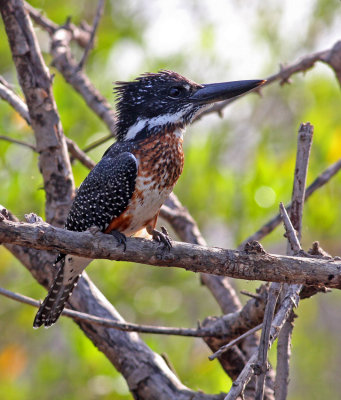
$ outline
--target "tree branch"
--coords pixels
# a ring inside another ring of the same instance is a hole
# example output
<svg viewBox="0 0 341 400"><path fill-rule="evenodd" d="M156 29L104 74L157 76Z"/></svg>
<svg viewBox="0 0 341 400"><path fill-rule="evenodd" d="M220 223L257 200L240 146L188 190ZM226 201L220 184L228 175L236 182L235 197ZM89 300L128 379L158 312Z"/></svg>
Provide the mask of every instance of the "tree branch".
<svg viewBox="0 0 341 400"><path fill-rule="evenodd" d="M3 77L0 77L0 97L5 101L9 103L26 121L29 125L31 123L27 107L24 101L11 90L6 82Z"/></svg>
<svg viewBox="0 0 341 400"><path fill-rule="evenodd" d="M228 277L205 274L200 275L201 281L208 288L215 298L225 315L220 318L206 318L203 323L205 325L216 325L223 326L230 321L232 316L238 315L237 324L233 330L237 335L226 334L222 339L204 337L205 342L214 353L229 341L249 329L249 327L257 324L261 319L263 314L267 288L264 285L260 290L260 298L256 301L249 301L243 308L235 290L230 283ZM186 208L182 206L177 197L172 193L166 201L161 210L160 216L166 220L170 224L181 240L189 243L198 244L205 246L206 243L196 223ZM256 343L256 338L247 337L242 343L238 340L238 346L228 348L226 352L222 352L218 360L231 379L236 379L238 375L242 370L248 357L252 354L251 344ZM253 387L250 387L250 398L253 394Z"/></svg>
<svg viewBox="0 0 341 400"><path fill-rule="evenodd" d="M286 294L276 315L272 322L270 332L269 348L271 347L274 341L275 341L285 322L288 318L292 309L292 306L298 303L299 297L299 293L295 292L290 293L286 293ZM255 352L253 356L248 361L239 377L234 381L231 389L227 395L224 400L236 400L243 391L246 385L251 378L254 373L255 364L257 360L258 352Z"/></svg>
<svg viewBox="0 0 341 400"><path fill-rule="evenodd" d="M285 208L282 202L280 204L280 213L285 227L287 239L291 247L292 253L293 254L299 254L302 250L299 240L291 221Z"/></svg>
<svg viewBox="0 0 341 400"><path fill-rule="evenodd" d="M29 3L25 2L25 9L29 12L30 16L35 23L47 31L51 35L60 27L45 16L39 11L30 5ZM90 40L91 32L83 27L79 27L69 22L67 25L72 35L72 40L76 41L80 47L84 47L85 48L88 44Z"/></svg>
<svg viewBox="0 0 341 400"><path fill-rule="evenodd" d="M169 369L161 357L150 349L139 337L136 333L120 331L103 326L90 324L84 321L78 320L76 322L92 342L104 353L107 358L125 378L130 390L134 396L143 399L152 398L160 398L165 395L167 399L178 400L221 400L225 395L209 395L195 392L185 387ZM113 306L94 285L84 272L69 302L69 307L76 310L103 318L124 323L123 319ZM53 279L51 266L56 255L46 251L41 251L11 244L4 244L6 248L13 253L42 285L49 287ZM13 220L17 219L12 214L2 211L0 218L5 215Z"/></svg>
<svg viewBox="0 0 341 400"><path fill-rule="evenodd" d="M4 79L0 77L1 84L0 82L0 96L10 104L26 121L29 126L31 125L31 121L29 116L28 109L26 103L21 100L11 89L9 89L8 84ZM96 164L78 147L76 143L69 138L65 136L66 143L69 151L73 158L78 160L84 165L91 170ZM21 141L20 141L3 136L0 136L1 139L29 147L36 152L36 147ZM5 87L6 91L4 96L2 96L2 87Z"/></svg>
<svg viewBox="0 0 341 400"><path fill-rule="evenodd" d="M101 94L93 85L85 73L78 68L78 64L72 54L69 45L72 35L68 27L61 27L52 35L51 52L53 59L52 65L59 71L67 82L78 92L88 105L107 126L113 137L114 135L116 119L115 114L111 106Z"/></svg>
<svg viewBox="0 0 341 400"><path fill-rule="evenodd" d="M239 336L235 339L230 341L230 342L223 346L217 351L208 357L211 361L217 358L218 357L230 348L248 336L255 333L256 332L261 329L262 329L263 323L261 323Z"/></svg>
<svg viewBox="0 0 341 400"><path fill-rule="evenodd" d="M266 83L262 85L262 89L267 86L277 81L282 85L290 82L290 77L297 73L304 72L312 68L318 61L326 63L333 69L341 86L341 41L338 41L332 48L307 55L302 58L298 61L290 65L286 66L281 65L279 72L269 76L266 79ZM240 97L247 95L246 93L236 98L230 99L216 104L212 107L201 114L198 119L208 114L215 113L222 114L223 109L235 101ZM260 94L260 89L257 89L253 91Z"/></svg>
<svg viewBox="0 0 341 400"><path fill-rule="evenodd" d="M9 142L23 146L28 148L34 151L36 151L36 150L35 146L23 141L15 139L2 135L0 135L0 140L8 141Z"/></svg>
<svg viewBox="0 0 341 400"><path fill-rule="evenodd" d="M290 212L290 220L282 202L280 205L280 210L285 226L288 241L287 252L288 255L299 254L302 250L301 246L299 241L301 237L303 212L306 183L309 159L313 135L313 126L309 123L301 124L298 134L296 162L292 198L292 206ZM276 400L285 400L287 397L289 378L289 367L291 352L291 340L293 328L294 313L292 310L279 335L277 350L277 364L276 371L275 392ZM284 296L284 292L293 293L300 293L304 285L294 285L292 286L284 285L282 297Z"/></svg>
<svg viewBox="0 0 341 400"><path fill-rule="evenodd" d="M334 176L340 171L341 167L341 159L340 159L334 163L321 173L305 191L304 201L307 201L312 194L321 187L328 183L330 179ZM261 239L274 230L281 222L281 216L278 212L278 214L265 224L256 232L243 241L238 248L243 249L247 243L253 241ZM292 202L286 208L288 212L291 210Z"/></svg>
<svg viewBox="0 0 341 400"><path fill-rule="evenodd" d="M97 317L97 316L72 310L65 308L62 313L62 315L76 320L115 329L122 331L129 332L148 333L152 334L171 335L190 337L219 337L225 334L221 332L220 328L218 332L214 332L211 326L200 327L196 329L190 328L179 328L159 326L153 326L130 323L126 322L114 321L110 319ZM39 308L41 302L29 297L10 291L0 287L0 295L4 296L13 300ZM241 340L240 336L237 340Z"/></svg>
<svg viewBox="0 0 341 400"><path fill-rule="evenodd" d="M93 25L91 32L90 38L85 48L85 50L81 59L78 65L78 68L81 69L83 68L88 57L90 50L93 48L96 31L103 13L104 9L105 0L99 0L98 3L96 13L94 20Z"/></svg>
<svg viewBox="0 0 341 400"><path fill-rule="evenodd" d="M328 287L341 288L341 262L339 258L331 260L312 258L293 257L269 254L265 252L245 252L206 247L184 243L174 242L171 251L165 251L162 245L152 241L136 238L127 238L127 248L125 252L118 246L114 237L99 232L93 235L90 231L82 232L73 232L58 228L39 222L32 224L14 222L3 219L0 223L0 242L16 244L37 249L56 250L66 254L73 254L91 258L131 261L163 267L170 266L198 272L234 277L239 279L284 282L311 285L324 285Z"/></svg>
<svg viewBox="0 0 341 400"><path fill-rule="evenodd" d="M257 375L255 395L255 400L263 400L264 393L265 381L266 373L268 369L268 355L270 336L271 329L271 325L273 318L277 302L278 297L281 289L281 283L272 283L270 287L268 299L264 314L263 325L261 336L260 343L257 356L257 362L254 367L255 374Z"/></svg>
<svg viewBox="0 0 341 400"><path fill-rule="evenodd" d="M37 151L39 152L39 167L42 172L46 197L46 205L45 209L47 221L59 226L63 226L74 195L74 185L72 173L61 124L52 91L51 82L51 77L44 62L30 21L26 13L22 0L5 1L0 0L0 8L11 49L14 62L17 70L19 82L22 88L28 107L31 124L35 134Z"/></svg>

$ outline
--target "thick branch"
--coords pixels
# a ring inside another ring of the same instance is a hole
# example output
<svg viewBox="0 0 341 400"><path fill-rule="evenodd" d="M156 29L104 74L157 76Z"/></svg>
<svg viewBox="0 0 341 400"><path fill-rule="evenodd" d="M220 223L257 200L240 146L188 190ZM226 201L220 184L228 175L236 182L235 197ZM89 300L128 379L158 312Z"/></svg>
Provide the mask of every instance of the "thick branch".
<svg viewBox="0 0 341 400"><path fill-rule="evenodd" d="M53 227L45 223L38 223L32 224L12 222L4 219L0 224L0 242L17 244L38 249L57 250L67 254L73 254L91 258L131 261L158 266L169 266L181 268L197 272L234 277L239 279L272 281L313 285L323 285L336 288L341 288L341 262L339 258L331 260L275 255L264 252L245 252L206 247L183 243L174 242L172 249L168 252L159 244L149 240L134 238L127 238L127 248L125 252L117 243L113 236L100 233L94 235L90 232L75 232Z"/></svg>
<svg viewBox="0 0 341 400"><path fill-rule="evenodd" d="M114 111L107 101L93 85L85 73L79 69L78 64L71 53L69 45L72 35L70 31L67 27L62 27L55 32L52 37L51 52L53 59L53 64L62 75L67 82L81 95L87 104L107 126L110 132L114 134L116 120Z"/></svg>
<svg viewBox="0 0 341 400"><path fill-rule="evenodd" d="M19 81L23 91L28 107L31 124L35 134L37 151L40 153L39 166L43 176L46 195L46 219L55 225L60 226L64 224L74 193L74 186L72 173L62 128L52 91L51 77L42 57L31 23L26 13L22 0L5 1L1 0L0 5L1 12L11 49L14 62L16 66Z"/></svg>
<svg viewBox="0 0 341 400"><path fill-rule="evenodd" d="M160 356L152 351L139 337L136 333L118 331L104 326L90 324L79 320L78 324L90 340L97 346L124 377L133 395L142 399L154 398L159 399L163 398L175 400L221 400L224 395L207 395L195 392L182 385L178 378L171 372ZM124 323L124 320L117 311L105 298L84 272L69 302L69 306L73 309L113 321ZM49 288L53 278L51 266L55 258L55 254L45 251L41 251L11 244L4 245L15 255L40 283ZM15 220L15 217L9 214L9 218Z"/></svg>
<svg viewBox="0 0 341 400"><path fill-rule="evenodd" d="M243 308L235 290L231 285L228 277L212 275L202 273L200 276L201 280L214 296L225 315L220 318L207 318L204 322L205 326L219 325L220 329L226 325L232 327L228 324L233 316L238 315L236 322L235 329L227 329L225 337L221 339L204 337L204 340L214 353L229 341L247 330L258 323L261 319L264 311L263 304L265 304L266 292L264 285L260 291L258 300L253 299L246 304ZM169 222L181 240L186 242L205 246L206 243L196 223L186 208L182 206L177 197L172 193L161 210L160 216ZM238 343L238 345L220 354L219 361L221 365L231 378L235 379L242 370L247 359L252 355L254 344L258 344L255 336L249 336L243 341ZM251 384L248 391L251 398L253 394L253 388ZM227 334L227 331L234 334Z"/></svg>

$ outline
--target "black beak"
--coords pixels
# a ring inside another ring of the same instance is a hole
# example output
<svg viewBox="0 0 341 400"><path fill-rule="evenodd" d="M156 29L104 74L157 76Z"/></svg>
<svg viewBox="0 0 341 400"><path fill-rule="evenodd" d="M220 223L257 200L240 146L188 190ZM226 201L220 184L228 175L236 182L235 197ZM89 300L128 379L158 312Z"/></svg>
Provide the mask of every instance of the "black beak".
<svg viewBox="0 0 341 400"><path fill-rule="evenodd" d="M202 85L203 87L198 89L189 99L200 104L209 104L211 103L229 99L238 96L255 88L265 83L265 80L243 80L241 81L236 81L220 83L206 84Z"/></svg>

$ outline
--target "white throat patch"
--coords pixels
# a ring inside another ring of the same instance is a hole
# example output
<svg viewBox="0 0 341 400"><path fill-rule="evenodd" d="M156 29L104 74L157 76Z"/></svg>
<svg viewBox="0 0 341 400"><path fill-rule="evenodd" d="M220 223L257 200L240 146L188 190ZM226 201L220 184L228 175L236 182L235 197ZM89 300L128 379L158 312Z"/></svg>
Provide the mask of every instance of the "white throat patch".
<svg viewBox="0 0 341 400"><path fill-rule="evenodd" d="M135 138L141 130L147 127L151 129L158 126L165 126L170 123L176 123L180 121L187 111L187 109L183 109L176 113L168 113L149 119L138 119L136 123L129 128L124 140L131 140Z"/></svg>

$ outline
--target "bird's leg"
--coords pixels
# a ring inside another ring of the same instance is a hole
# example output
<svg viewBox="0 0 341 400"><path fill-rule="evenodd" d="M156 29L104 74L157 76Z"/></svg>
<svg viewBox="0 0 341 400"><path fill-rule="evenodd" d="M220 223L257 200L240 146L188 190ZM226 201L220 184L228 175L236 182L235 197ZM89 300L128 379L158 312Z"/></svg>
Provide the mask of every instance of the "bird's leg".
<svg viewBox="0 0 341 400"><path fill-rule="evenodd" d="M113 236L117 240L118 244L123 246L123 250L125 253L126 249L126 239L127 239L125 235L117 230L114 229L107 233Z"/></svg>
<svg viewBox="0 0 341 400"><path fill-rule="evenodd" d="M118 243L118 245L123 245L124 249L125 252L126 248L126 236L122 233L117 230L113 229L114 230L106 231L104 233L114 236ZM94 235L98 234L100 231L101 233L103 232L99 227L95 226L93 226L88 229L89 233L90 232Z"/></svg>
<svg viewBox="0 0 341 400"><path fill-rule="evenodd" d="M156 223L158 216L158 212L157 215L151 220L149 222L146 226L146 229L148 233L152 236L153 240L164 244L165 247L169 250L171 249L172 245L171 239L165 227L161 226L161 232L155 229Z"/></svg>
<svg viewBox="0 0 341 400"><path fill-rule="evenodd" d="M165 227L162 226L161 228L161 232L155 229L151 232L153 239L159 242L164 244L167 249L169 250L172 248L172 244L171 239Z"/></svg>

